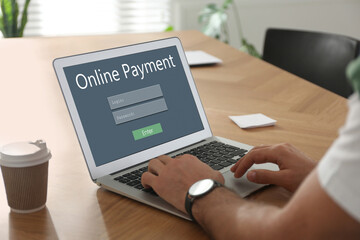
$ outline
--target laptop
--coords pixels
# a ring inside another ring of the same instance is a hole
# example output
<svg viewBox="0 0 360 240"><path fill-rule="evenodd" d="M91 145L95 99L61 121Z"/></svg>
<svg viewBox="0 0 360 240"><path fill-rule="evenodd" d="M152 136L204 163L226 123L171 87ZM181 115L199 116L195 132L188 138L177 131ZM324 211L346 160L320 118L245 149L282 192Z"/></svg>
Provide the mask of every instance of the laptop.
<svg viewBox="0 0 360 240"><path fill-rule="evenodd" d="M144 189L140 182L142 173L147 170L148 161L160 155L166 154L173 157L186 153L192 154L224 175L225 185L243 198L265 185L250 183L246 177L236 179L230 171L231 166L252 148L248 145L220 137L213 136L198 93L181 43L177 37L160 40L54 59L53 65L77 135L92 180L101 187L183 218L190 220L188 215L176 209L158 196L150 189ZM278 170L277 165L266 163L251 167L273 170Z"/></svg>

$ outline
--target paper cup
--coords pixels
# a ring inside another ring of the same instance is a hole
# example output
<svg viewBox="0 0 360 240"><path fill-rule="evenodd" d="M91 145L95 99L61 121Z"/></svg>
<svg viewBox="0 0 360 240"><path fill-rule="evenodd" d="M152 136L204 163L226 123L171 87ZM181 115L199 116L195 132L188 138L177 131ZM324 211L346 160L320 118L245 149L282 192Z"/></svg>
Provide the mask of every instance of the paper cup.
<svg viewBox="0 0 360 240"><path fill-rule="evenodd" d="M37 211L41 209L45 206L47 195L48 164L48 160L51 158L51 154L44 141L40 140L34 142L21 142L9 144L2 147L0 153L0 163L6 191L8 204L12 211L22 213L28 213Z"/></svg>

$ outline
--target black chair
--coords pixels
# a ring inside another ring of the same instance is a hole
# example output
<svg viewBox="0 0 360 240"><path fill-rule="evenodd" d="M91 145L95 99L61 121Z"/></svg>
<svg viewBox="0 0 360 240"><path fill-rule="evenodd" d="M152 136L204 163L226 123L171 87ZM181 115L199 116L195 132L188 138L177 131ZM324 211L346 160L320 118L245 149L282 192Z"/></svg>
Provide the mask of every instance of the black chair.
<svg viewBox="0 0 360 240"><path fill-rule="evenodd" d="M345 76L345 69L349 62L359 56L359 41L348 37L332 34L292 30L276 29L268 29L266 33L263 55L263 60L294 74L344 97L348 97L352 93L352 89Z"/></svg>

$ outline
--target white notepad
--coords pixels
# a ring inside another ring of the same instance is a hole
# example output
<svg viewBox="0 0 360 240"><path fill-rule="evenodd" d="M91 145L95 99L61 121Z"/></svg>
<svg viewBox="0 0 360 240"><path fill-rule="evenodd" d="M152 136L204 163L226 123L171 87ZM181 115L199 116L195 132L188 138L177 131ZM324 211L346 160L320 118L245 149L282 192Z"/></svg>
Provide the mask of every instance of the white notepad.
<svg viewBox="0 0 360 240"><path fill-rule="evenodd" d="M196 51L187 51L185 52L188 63L191 66L206 65L222 63L222 60L218 58L203 51L198 50Z"/></svg>
<svg viewBox="0 0 360 240"><path fill-rule="evenodd" d="M264 115L265 114L257 113L259 114L254 114L238 116L229 116L229 118L235 122L240 128L250 128L263 127L275 125L275 124L277 121Z"/></svg>

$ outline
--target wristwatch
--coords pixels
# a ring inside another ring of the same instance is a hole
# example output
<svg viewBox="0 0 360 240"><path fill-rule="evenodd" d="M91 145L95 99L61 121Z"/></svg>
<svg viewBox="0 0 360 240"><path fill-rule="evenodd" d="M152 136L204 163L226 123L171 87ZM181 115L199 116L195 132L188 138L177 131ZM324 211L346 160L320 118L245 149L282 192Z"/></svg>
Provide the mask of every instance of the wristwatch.
<svg viewBox="0 0 360 240"><path fill-rule="evenodd" d="M186 195L185 202L185 208L187 212L193 221L196 221L193 216L192 213L192 206L195 199L202 197L206 195L211 192L211 191L217 187L223 186L223 185L215 180L211 179L204 179L196 182L190 187Z"/></svg>

